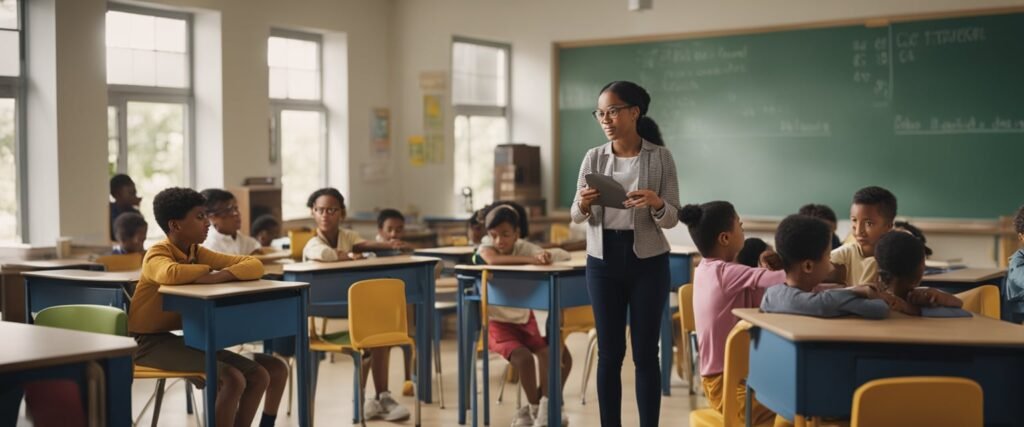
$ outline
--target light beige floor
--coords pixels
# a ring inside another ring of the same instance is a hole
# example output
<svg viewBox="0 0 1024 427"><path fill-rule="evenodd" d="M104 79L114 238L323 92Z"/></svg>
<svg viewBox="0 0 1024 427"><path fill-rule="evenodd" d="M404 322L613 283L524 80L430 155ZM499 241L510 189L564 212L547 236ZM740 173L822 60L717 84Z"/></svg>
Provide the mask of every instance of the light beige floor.
<svg viewBox="0 0 1024 427"><path fill-rule="evenodd" d="M315 419L318 426L351 425L352 375L351 359L344 356L337 356L334 363L322 362L320 371ZM587 341L584 334L574 334L568 338L567 345L574 358L574 369L569 376L564 393L566 401L565 411L573 427L600 426L594 372L588 386L586 406L580 404L580 381ZM457 426L457 364L454 333L448 332L442 342L443 379L445 383L445 409L439 409L436 383L434 404L422 406L422 425L427 426ZM686 384L672 371L672 396L662 398L661 426L688 426L688 413L693 408L707 405L701 396L688 396ZM491 394L491 425L498 427L508 426L515 408L515 387L507 385L504 404L497 404L500 378L506 364L502 358L492 356L490 360ZM166 426L195 426L194 419L186 414L183 383L177 382L166 392L159 425ZM624 426L637 426L632 359L627 355L623 371L623 397L622 408ZM156 385L154 380L137 380L132 387L133 417L139 413ZM401 351L396 349L391 356L391 388L400 392L402 371ZM282 405L277 426L298 426L297 414L285 415L286 400ZM413 425L412 420L397 424L375 419L367 424L377 426L400 425ZM398 396L399 401L412 411L413 398ZM151 411L141 420L140 425L149 425ZM20 425L31 425L22 418Z"/></svg>

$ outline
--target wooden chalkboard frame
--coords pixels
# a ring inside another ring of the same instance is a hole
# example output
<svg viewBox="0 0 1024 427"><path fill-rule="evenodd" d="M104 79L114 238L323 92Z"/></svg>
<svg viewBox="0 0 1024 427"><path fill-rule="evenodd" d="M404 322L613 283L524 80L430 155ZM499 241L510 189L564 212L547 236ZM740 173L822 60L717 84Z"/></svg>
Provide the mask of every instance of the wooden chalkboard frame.
<svg viewBox="0 0 1024 427"><path fill-rule="evenodd" d="M600 46L610 46L626 44L667 41L673 41L722 36L764 34L775 32L812 29L831 28L858 25L869 27L879 27L898 23L984 16L993 16L1020 13L1024 13L1024 6L1011 6L1006 7L971 9L961 10L842 19L741 28L634 36L610 38L552 42L552 105L552 154L553 174L551 182L553 186L552 201L555 210L559 210L558 202L562 195L558 180L561 174L560 165L561 148L560 133L559 98L560 87L559 76L560 69L559 56L560 49Z"/></svg>

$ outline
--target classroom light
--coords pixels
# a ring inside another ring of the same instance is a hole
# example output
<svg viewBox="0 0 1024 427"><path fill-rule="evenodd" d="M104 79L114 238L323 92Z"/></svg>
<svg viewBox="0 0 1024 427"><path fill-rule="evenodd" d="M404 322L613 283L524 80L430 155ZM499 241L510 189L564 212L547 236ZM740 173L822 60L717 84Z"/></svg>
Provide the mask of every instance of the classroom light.
<svg viewBox="0 0 1024 427"><path fill-rule="evenodd" d="M651 9L652 7L653 0L628 0L628 6L630 11L639 11Z"/></svg>

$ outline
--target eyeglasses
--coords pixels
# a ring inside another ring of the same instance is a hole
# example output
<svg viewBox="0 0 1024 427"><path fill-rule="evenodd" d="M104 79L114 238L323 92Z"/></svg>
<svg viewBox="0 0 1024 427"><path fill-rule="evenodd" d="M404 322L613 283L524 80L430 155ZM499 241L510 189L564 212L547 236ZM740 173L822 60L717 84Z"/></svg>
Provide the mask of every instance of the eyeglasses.
<svg viewBox="0 0 1024 427"><path fill-rule="evenodd" d="M312 209L316 213L320 215L333 215L338 213L344 208L324 207L316 207Z"/></svg>
<svg viewBox="0 0 1024 427"><path fill-rule="evenodd" d="M620 105L615 105L611 106L606 110L602 110L598 109L593 111L592 114L595 119L599 121L604 121L605 118L616 119L621 110L622 111L633 107L633 105L627 104Z"/></svg>
<svg viewBox="0 0 1024 427"><path fill-rule="evenodd" d="M207 215L219 216L230 215L239 215L240 213L238 206L230 206L225 208L224 208L207 212Z"/></svg>

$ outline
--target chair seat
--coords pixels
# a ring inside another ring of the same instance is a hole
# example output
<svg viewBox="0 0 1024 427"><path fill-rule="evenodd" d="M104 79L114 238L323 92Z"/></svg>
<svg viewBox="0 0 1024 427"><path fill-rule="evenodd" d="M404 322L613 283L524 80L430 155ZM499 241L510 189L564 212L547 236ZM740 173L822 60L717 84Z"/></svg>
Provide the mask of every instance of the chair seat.
<svg viewBox="0 0 1024 427"><path fill-rule="evenodd" d="M331 333L317 337L310 337L310 348L313 351L328 352L342 352L340 353L354 352L351 342L349 331Z"/></svg>
<svg viewBox="0 0 1024 427"><path fill-rule="evenodd" d="M205 372L170 371L139 365L133 365L134 371L133 377L137 379L160 379L181 378L192 377L205 378Z"/></svg>
<svg viewBox="0 0 1024 427"><path fill-rule="evenodd" d="M407 345L414 345L414 341L407 333L397 332L392 332L388 333L382 333L373 335L360 342L358 346L360 348L374 348Z"/></svg>
<svg viewBox="0 0 1024 427"><path fill-rule="evenodd" d="M710 408L700 409L691 411L689 417L691 427L720 427L724 425L724 418L722 414Z"/></svg>

